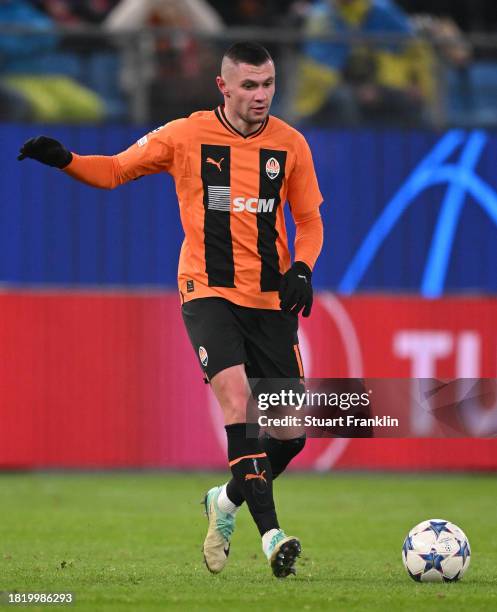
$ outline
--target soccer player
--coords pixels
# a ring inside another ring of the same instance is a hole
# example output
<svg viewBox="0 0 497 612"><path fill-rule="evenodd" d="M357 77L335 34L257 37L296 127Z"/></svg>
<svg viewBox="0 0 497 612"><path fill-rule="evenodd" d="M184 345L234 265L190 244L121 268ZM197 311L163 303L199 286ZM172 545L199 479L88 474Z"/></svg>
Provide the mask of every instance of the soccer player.
<svg viewBox="0 0 497 612"><path fill-rule="evenodd" d="M247 435L247 404L251 395L248 378L288 378L300 380L304 375L297 337L299 311L309 317L312 304L311 272L322 247L323 230L319 207L322 201L308 144L299 132L268 112L275 92L275 66L267 50L256 43L240 42L230 47L222 59L221 74L216 81L225 103L214 110L195 112L187 118L176 119L146 135L128 149L114 156L80 156L49 137L39 136L24 143L18 159L31 158L59 168L72 177L95 187L112 188L144 175L167 171L174 178L185 236L179 260L178 282L185 325L205 376L210 383L224 417L232 479L225 484L208 490L204 501L209 527L202 551L208 570L218 574L226 564L237 511L245 500L262 538L262 548L276 577L285 577L295 572L295 562L301 551L299 539L287 536L279 526L274 503L272 482L304 447L305 436L281 439L267 435ZM296 226L295 261L291 264L283 210L288 200Z"/></svg>

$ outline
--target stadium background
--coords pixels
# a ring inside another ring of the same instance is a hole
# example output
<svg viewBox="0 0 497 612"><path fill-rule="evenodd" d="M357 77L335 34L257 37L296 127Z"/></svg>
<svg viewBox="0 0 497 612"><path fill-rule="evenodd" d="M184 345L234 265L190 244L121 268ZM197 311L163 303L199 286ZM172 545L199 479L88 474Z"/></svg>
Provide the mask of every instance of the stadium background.
<svg viewBox="0 0 497 612"><path fill-rule="evenodd" d="M331 99L333 72L347 76L346 68L316 64L306 22L312 3L283 3L264 17L263 11L279 3L252 3L260 9L259 21L224 16L224 26L180 20L145 22L140 29L111 28L105 20L118 3L110 1L97 19L83 18L92 3L58 3L66 9L55 13L51 2L5 2L0 8L3 42L0 215L0 467L4 469L63 468L225 468L223 430L208 388L204 383L181 322L175 277L181 234L173 183L166 175L149 177L111 192L95 191L37 163L15 161L19 145L33 134L48 133L80 153L114 154L166 119L217 103L213 82L220 50L239 36L269 42L282 74L274 110L300 126L311 146L324 199L325 245L314 275L317 298L312 318L302 322L301 340L308 377L345 376L453 378L494 377L497 369L496 276L494 262L497 216L496 148L497 68L491 8L485 21L469 9L452 14L447 3L419 4L419 11L432 10L432 17L405 16L405 31L362 31L360 41L341 31L324 51L368 43L368 49L383 50L401 62L405 48L415 49L424 73L403 84L368 83L398 94L403 111L393 120L386 105L373 118L366 112L335 125L325 104L307 99L297 86L314 76ZM473 426L474 438L432 441L437 432L433 424L411 418L410 440L313 440L293 467L311 469L453 469L496 470L496 440L475 438L496 435L497 407L491 403L471 407L481 426ZM38 19L14 19L5 6L37 11ZM451 21L449 36L433 13ZM446 49L461 51L457 61ZM277 21L283 14L290 29ZM412 70L399 62L397 71Z"/></svg>

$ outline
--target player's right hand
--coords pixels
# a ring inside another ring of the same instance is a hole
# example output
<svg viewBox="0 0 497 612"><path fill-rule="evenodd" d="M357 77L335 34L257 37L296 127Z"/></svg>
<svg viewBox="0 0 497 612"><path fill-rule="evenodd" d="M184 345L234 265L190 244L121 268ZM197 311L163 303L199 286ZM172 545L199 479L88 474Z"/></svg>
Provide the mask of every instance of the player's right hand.
<svg viewBox="0 0 497 612"><path fill-rule="evenodd" d="M68 150L58 141L49 137L43 136L39 136L30 139L24 143L17 158L20 161L26 158L31 158L50 166L62 169L68 165L72 159L72 153Z"/></svg>

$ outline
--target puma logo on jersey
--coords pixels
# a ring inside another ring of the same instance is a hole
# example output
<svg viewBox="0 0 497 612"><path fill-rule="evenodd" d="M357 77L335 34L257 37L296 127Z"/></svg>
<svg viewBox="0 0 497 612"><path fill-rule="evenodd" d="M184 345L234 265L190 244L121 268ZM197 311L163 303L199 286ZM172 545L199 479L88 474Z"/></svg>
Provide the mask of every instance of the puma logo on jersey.
<svg viewBox="0 0 497 612"><path fill-rule="evenodd" d="M219 160L220 161L215 161L213 158L209 157L206 158L206 163L209 163L216 166L220 173L222 170L221 165L224 159L224 157Z"/></svg>

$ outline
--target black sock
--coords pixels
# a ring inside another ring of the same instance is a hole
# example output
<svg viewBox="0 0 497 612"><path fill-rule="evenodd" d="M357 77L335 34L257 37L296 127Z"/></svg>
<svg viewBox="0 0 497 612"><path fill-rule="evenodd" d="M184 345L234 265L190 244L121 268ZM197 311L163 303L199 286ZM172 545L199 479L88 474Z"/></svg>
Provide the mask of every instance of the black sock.
<svg viewBox="0 0 497 612"><path fill-rule="evenodd" d="M246 438L246 423L226 425L228 444L228 457L231 470L235 481L247 504L261 535L270 530L279 527L274 504L272 488L272 476L271 465L266 454L263 450L258 438Z"/></svg>
<svg viewBox="0 0 497 612"><path fill-rule="evenodd" d="M267 455L271 465L272 475L273 480L283 472L294 457L304 448L306 440L305 435L289 440L278 440L267 434L259 439L260 445ZM226 493L228 497L235 505L240 506L245 501L242 493L235 479L233 477L227 484L226 489Z"/></svg>

